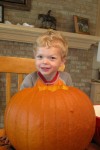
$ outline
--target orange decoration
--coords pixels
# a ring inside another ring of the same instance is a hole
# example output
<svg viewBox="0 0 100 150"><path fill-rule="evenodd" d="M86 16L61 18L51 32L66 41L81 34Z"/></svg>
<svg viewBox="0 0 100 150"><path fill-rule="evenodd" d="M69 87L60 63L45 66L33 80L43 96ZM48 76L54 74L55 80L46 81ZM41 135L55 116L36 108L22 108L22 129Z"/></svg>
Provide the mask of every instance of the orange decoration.
<svg viewBox="0 0 100 150"><path fill-rule="evenodd" d="M73 87L68 87L64 85L60 87L56 86L52 86L54 90L53 91L50 85L50 88L46 87L42 90L36 86L37 87L29 88L25 89L19 92L15 95L12 98L6 109L5 118L5 127L6 133L11 143L15 148L17 150L83 150L87 147L93 136L95 129L95 116L94 109L91 102L87 95L78 89Z"/></svg>

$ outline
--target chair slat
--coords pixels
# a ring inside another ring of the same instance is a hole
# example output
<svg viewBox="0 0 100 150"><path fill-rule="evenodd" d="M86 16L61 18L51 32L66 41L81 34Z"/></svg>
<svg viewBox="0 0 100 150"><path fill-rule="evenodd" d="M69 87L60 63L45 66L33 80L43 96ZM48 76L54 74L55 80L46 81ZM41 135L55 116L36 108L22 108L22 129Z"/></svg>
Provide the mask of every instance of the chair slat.
<svg viewBox="0 0 100 150"><path fill-rule="evenodd" d="M8 103L10 99L11 92L10 88L11 90L11 74L10 73L6 73L6 105Z"/></svg>
<svg viewBox="0 0 100 150"><path fill-rule="evenodd" d="M23 74L18 74L18 92L20 90L20 86L23 80Z"/></svg>
<svg viewBox="0 0 100 150"><path fill-rule="evenodd" d="M34 59L30 58L22 58L18 57L20 58L16 57L12 57L0 56L0 72L5 72L20 73L28 73L26 74L36 71L35 63Z"/></svg>

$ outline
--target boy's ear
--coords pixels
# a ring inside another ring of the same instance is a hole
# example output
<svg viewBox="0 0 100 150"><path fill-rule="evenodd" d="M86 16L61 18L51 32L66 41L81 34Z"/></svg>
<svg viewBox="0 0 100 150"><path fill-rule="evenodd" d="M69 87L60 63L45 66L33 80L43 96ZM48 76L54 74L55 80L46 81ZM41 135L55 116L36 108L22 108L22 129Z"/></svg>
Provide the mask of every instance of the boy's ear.
<svg viewBox="0 0 100 150"><path fill-rule="evenodd" d="M63 61L63 65L64 63L65 65L66 59L63 59L62 63Z"/></svg>
<svg viewBox="0 0 100 150"><path fill-rule="evenodd" d="M66 60L66 58L62 58L62 63L60 64L65 64Z"/></svg>

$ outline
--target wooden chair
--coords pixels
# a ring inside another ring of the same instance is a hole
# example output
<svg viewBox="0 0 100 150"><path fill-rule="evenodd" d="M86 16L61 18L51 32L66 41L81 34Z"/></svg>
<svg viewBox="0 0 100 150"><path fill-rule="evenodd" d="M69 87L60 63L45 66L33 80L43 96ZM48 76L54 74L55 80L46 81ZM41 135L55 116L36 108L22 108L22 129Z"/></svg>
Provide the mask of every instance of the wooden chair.
<svg viewBox="0 0 100 150"><path fill-rule="evenodd" d="M18 76L18 90L16 91L19 91L21 83L22 83L23 77L24 74L28 74L32 72L36 71L34 60L35 59L27 58L14 57L0 56L0 73L5 73L6 75L5 79L6 77L6 106L9 101L11 97L11 83L12 73L16 73ZM0 129L0 137L3 133L4 135L4 133L3 129ZM58 70L63 71L65 67L65 66L63 66Z"/></svg>

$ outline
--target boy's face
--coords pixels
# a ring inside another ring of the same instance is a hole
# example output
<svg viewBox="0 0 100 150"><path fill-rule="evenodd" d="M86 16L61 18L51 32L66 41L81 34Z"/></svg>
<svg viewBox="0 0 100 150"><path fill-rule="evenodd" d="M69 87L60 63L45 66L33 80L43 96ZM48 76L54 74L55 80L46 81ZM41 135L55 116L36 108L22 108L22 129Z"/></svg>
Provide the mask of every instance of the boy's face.
<svg viewBox="0 0 100 150"><path fill-rule="evenodd" d="M39 72L41 72L41 73L46 79L51 80L55 75L59 68L63 63L63 61L61 57L61 53L59 48L51 47L49 48L45 47L42 47L38 48L38 49L35 55L35 60L36 66Z"/></svg>

